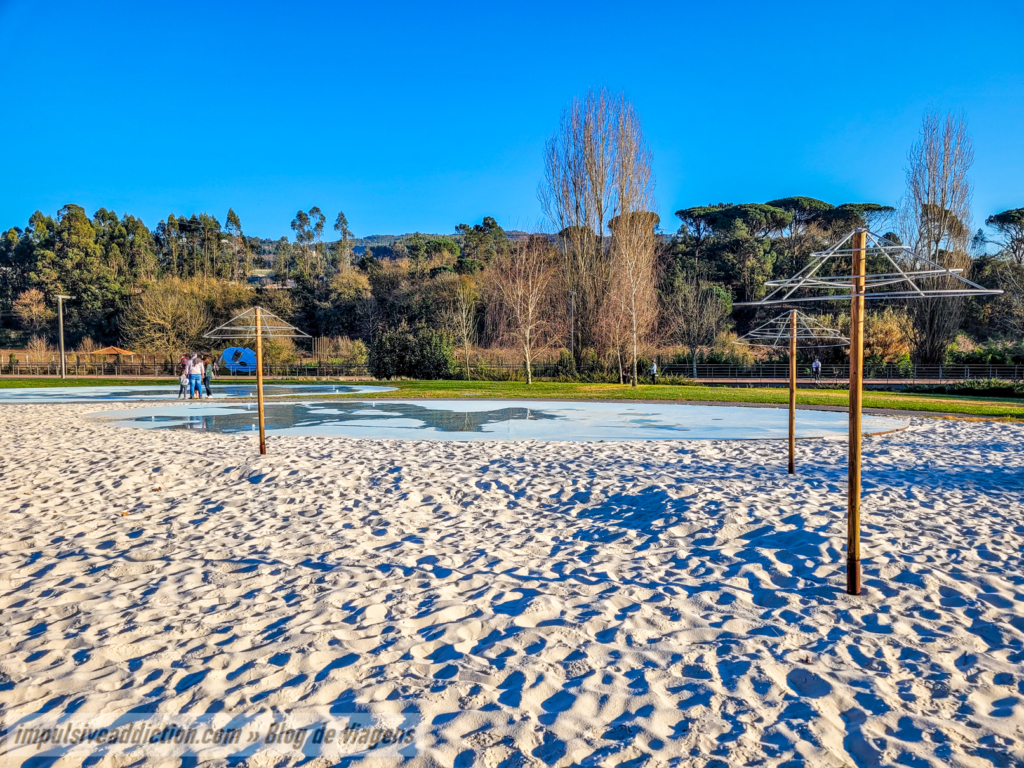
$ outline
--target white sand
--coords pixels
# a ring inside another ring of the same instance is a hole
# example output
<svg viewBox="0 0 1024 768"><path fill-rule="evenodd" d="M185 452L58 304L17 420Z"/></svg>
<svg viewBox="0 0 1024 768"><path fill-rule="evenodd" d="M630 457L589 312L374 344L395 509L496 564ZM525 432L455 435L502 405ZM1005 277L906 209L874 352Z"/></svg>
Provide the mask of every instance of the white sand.
<svg viewBox="0 0 1024 768"><path fill-rule="evenodd" d="M470 443L375 441L269 436L271 456L258 457L253 437L121 429L79 419L103 405L10 405L0 408L0 708L9 723L46 707L111 712L151 705L160 711L419 711L425 723L419 762L449 765L814 765L1007 766L1024 764L1024 426L917 420L908 431L865 441L864 595L845 596L845 441L799 443L797 477L786 476L782 442ZM276 764L259 755L249 765Z"/></svg>

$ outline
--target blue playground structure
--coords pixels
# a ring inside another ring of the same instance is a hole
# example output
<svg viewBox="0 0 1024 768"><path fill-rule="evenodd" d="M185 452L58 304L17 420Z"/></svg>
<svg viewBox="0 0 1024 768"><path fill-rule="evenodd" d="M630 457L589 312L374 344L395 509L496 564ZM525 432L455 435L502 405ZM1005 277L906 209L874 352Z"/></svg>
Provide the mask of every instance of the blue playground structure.
<svg viewBox="0 0 1024 768"><path fill-rule="evenodd" d="M221 355L220 364L233 373L255 373L257 365L256 355L254 351L243 347L231 347L224 350Z"/></svg>

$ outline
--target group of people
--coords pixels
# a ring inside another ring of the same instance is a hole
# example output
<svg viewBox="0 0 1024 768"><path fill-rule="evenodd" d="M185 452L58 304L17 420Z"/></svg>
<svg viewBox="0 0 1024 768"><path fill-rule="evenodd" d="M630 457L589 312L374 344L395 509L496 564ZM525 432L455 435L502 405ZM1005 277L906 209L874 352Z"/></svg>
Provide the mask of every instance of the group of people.
<svg viewBox="0 0 1024 768"><path fill-rule="evenodd" d="M183 399L187 392L189 399L201 398L204 385L207 397L211 397L211 381L216 373L216 366L209 356L201 356L197 352L190 355L183 355L180 360L181 372L179 378L179 388L178 399Z"/></svg>

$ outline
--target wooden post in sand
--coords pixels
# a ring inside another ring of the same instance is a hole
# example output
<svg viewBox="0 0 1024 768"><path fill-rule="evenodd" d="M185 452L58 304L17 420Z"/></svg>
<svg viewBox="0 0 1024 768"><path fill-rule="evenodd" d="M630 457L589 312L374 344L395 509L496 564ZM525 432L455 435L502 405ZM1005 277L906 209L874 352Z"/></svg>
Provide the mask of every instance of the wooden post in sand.
<svg viewBox="0 0 1024 768"><path fill-rule="evenodd" d="M862 229L853 233L852 246L852 285L850 320L849 431L848 508L847 579L847 593L853 595L861 594L860 539L861 471L862 445L862 408L864 321L864 294L866 270L866 234Z"/></svg>
<svg viewBox="0 0 1024 768"><path fill-rule="evenodd" d="M792 310L790 316L789 370L789 424L788 441L789 451L788 474L795 474L795 438L797 367L796 357L797 353L797 310Z"/></svg>
<svg viewBox="0 0 1024 768"><path fill-rule="evenodd" d="M259 451L261 455L266 455L265 422L263 384L263 359L262 340L263 334L269 337L297 337L310 338L309 335L290 325L272 313L264 310L257 306L244 311L225 324L205 334L203 338L220 339L244 339L247 343L255 337L256 351L258 416L259 432Z"/></svg>
<svg viewBox="0 0 1024 768"><path fill-rule="evenodd" d="M261 308L255 307L255 339L257 366L257 389L259 434L259 451L261 455L266 455L263 385L263 366L261 320Z"/></svg>

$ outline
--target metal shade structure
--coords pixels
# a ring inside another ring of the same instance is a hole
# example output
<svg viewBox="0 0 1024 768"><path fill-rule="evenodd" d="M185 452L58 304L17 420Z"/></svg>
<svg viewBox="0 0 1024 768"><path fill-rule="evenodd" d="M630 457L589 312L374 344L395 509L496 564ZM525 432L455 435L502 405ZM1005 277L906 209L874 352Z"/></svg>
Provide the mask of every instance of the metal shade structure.
<svg viewBox="0 0 1024 768"><path fill-rule="evenodd" d="M814 348L844 346L850 342L835 329L827 328L816 319L793 309L764 323L733 342L734 344L773 348L785 345L789 347L789 389L788 474L795 474L795 437L797 380L796 353L798 348Z"/></svg>
<svg viewBox="0 0 1024 768"><path fill-rule="evenodd" d="M253 307L241 313L225 324L205 334L203 338L220 339L255 339L256 353L257 390L260 454L266 454L263 382L262 337L308 337L310 336L273 314L259 307Z"/></svg>
<svg viewBox="0 0 1024 768"><path fill-rule="evenodd" d="M913 252L911 248L893 243L882 236L861 227L850 232L829 249L813 253L810 263L793 277L766 282L773 290L762 301L737 303L733 306L765 306L796 302L850 300L849 443L847 574L847 593L853 595L861 593L860 532L863 380L864 300L893 299L905 300L1002 294L1001 290L987 289L963 277L962 270L946 268ZM829 275L824 265L849 259L852 274ZM868 274L866 268L869 255L892 266L893 271ZM928 281L943 277L945 284L955 287L928 288Z"/></svg>
<svg viewBox="0 0 1024 768"><path fill-rule="evenodd" d="M252 339L258 337L302 337L309 338L309 334L303 332L272 313L260 307L253 307L241 313L225 324L204 335L205 338L226 339Z"/></svg>
<svg viewBox="0 0 1024 768"><path fill-rule="evenodd" d="M773 348L789 344L794 337L798 348L817 348L845 346L849 343L849 339L841 335L837 329L827 328L814 317L795 310L784 313L755 328L743 336L733 341L734 344ZM794 313L796 318L795 334L792 326L792 320Z"/></svg>
<svg viewBox="0 0 1024 768"><path fill-rule="evenodd" d="M914 253L911 248L893 243L880 235L861 229L852 231L828 249L812 253L810 262L793 277L766 281L765 285L773 290L760 301L737 303L733 306L765 306L799 302L852 299L855 295L868 300L890 299L912 299L1002 294L1001 290L987 289L963 277L961 269L946 268ZM828 275L825 266L841 260L850 261L859 251L853 241L858 234L865 237L865 259L873 257L886 263L893 271L859 275ZM938 278L952 279L954 288L928 288L928 281ZM862 279L861 287L855 290L854 281L858 278Z"/></svg>

